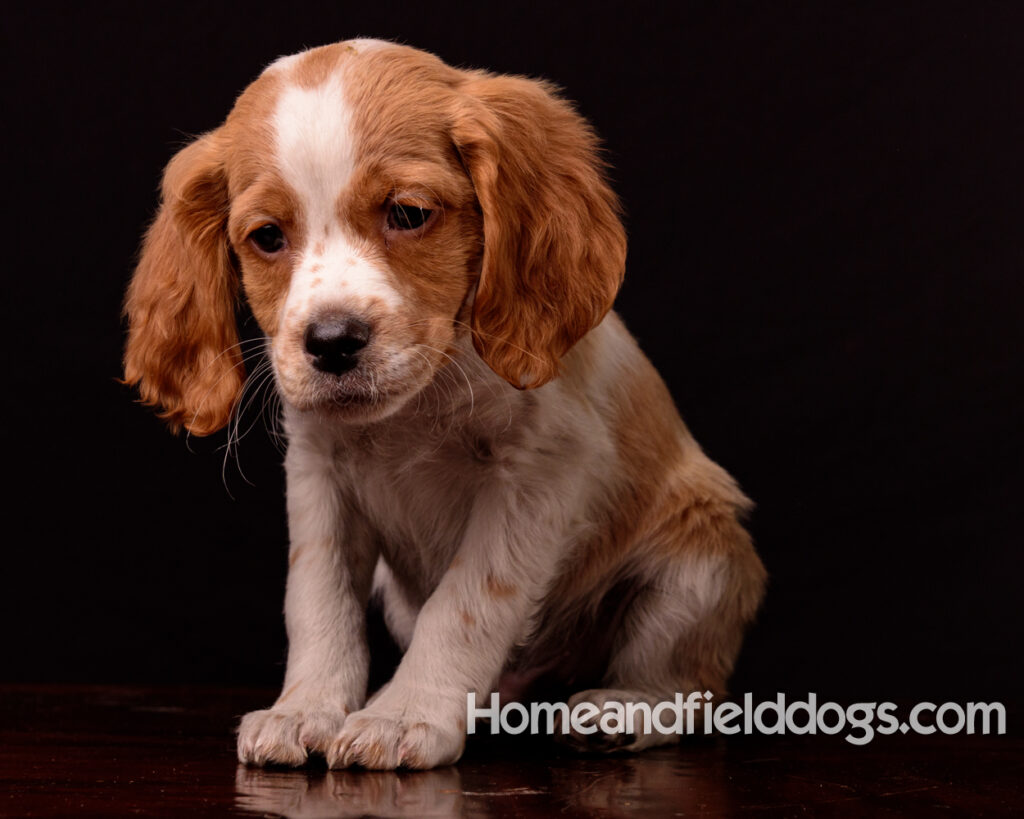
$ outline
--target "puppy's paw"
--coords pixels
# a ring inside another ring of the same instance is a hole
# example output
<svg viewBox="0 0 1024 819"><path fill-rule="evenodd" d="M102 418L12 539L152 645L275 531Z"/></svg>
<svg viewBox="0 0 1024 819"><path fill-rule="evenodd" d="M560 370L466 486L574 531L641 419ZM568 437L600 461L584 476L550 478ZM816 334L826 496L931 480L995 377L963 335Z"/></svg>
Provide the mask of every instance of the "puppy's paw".
<svg viewBox="0 0 1024 819"><path fill-rule="evenodd" d="M392 769L399 768L426 769L454 763L461 756L465 742L465 724L456 719L446 722L419 709L385 708L375 704L351 715L326 754L330 768L343 768L356 765L370 769Z"/></svg>
<svg viewBox="0 0 1024 819"><path fill-rule="evenodd" d="M237 748L238 758L243 764L300 766L306 763L310 751L326 755L328 746L341 732L347 715L344 709L338 711L318 710L288 710L273 708L249 713L244 716L239 726Z"/></svg>
<svg viewBox="0 0 1024 819"><path fill-rule="evenodd" d="M653 709L659 698L637 691L610 689L592 689L579 692L571 697L567 703L570 713L582 703L591 703L599 710L593 716L579 720L581 731L571 725L569 733L556 733L555 739L577 750L591 752L638 751L649 747L677 742L680 736L674 733L661 733L650 723L646 723L644 717L639 711L635 714L632 727L628 725L625 712L631 704L642 703Z"/></svg>

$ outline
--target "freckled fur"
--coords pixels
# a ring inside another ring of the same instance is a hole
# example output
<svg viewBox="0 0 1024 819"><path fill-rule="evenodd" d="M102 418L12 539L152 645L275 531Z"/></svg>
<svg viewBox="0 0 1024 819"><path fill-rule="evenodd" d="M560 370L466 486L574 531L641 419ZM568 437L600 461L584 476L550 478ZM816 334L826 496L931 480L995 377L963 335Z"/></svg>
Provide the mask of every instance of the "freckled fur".
<svg viewBox="0 0 1024 819"><path fill-rule="evenodd" d="M332 767L423 768L455 762L464 748L466 692L522 694L553 684L578 699L654 701L692 690L723 692L745 629L760 603L766 574L740 521L752 505L728 474L703 453L679 417L668 391L611 307L623 274L626 245L616 198L606 183L597 138L549 83L451 68L430 54L378 41L356 40L276 60L241 96L224 124L180 151L165 171L161 209L149 231L125 302L129 325L124 378L175 427L207 435L226 424L243 382L233 307L243 291L268 339L289 444L286 459L290 552L285 608L289 653L282 695L271 708L246 715L239 728L238 755L243 763L301 765L311 753L323 754ZM373 330L356 368L338 377L316 371L302 341L310 321L338 312L358 318ZM390 682L367 701L366 605L376 594L405 657ZM422 229L402 233L387 225L388 203L400 200L435 212ZM280 226L288 246L268 258L246 238L264 219ZM623 739L570 737L595 749L641 748L673 739L654 734Z"/></svg>

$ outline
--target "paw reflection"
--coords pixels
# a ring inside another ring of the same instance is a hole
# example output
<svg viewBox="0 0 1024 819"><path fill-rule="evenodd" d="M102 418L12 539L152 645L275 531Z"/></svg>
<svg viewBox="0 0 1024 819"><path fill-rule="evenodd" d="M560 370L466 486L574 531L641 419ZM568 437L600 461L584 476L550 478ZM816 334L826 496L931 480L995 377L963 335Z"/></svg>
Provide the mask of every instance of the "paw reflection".
<svg viewBox="0 0 1024 819"><path fill-rule="evenodd" d="M259 813L280 815L294 819L315 819L319 817L360 817L368 815L384 817L453 817L462 815L463 800L460 775L454 767L418 772L327 770L272 770L239 766L236 775L236 805L239 809Z"/></svg>

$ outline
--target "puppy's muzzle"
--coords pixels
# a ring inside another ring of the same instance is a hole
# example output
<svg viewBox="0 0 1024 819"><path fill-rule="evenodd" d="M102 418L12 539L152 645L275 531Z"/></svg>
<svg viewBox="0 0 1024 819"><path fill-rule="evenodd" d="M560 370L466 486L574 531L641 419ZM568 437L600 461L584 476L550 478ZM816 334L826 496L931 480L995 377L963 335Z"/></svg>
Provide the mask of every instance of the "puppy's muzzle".
<svg viewBox="0 0 1024 819"><path fill-rule="evenodd" d="M311 356L312 365L319 371L333 375L340 375L353 369L358 365L360 354L370 341L371 335L371 327L363 321L353 316L345 314L331 314L319 318L308 325L304 334L304 344L306 352Z"/></svg>

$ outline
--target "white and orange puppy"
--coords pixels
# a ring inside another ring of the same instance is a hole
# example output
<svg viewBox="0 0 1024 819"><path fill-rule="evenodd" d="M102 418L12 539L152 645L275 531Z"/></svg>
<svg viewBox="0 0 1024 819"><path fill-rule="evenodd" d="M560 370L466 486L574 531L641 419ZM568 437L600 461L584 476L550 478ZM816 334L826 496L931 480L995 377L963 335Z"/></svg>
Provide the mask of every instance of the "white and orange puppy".
<svg viewBox="0 0 1024 819"><path fill-rule="evenodd" d="M312 751L337 766L425 768L453 762L465 747L467 692L524 691L539 681L568 688L576 702L655 702L695 690L723 693L743 635L762 597L765 572L739 519L750 504L727 473L705 456L683 424L662 381L611 308L623 274L626 242L615 196L605 182L596 138L586 123L544 82L452 68L428 53L380 41L356 40L307 51L272 63L241 95L224 124L180 150L165 170L162 206L149 232L125 302L129 323L125 376L173 427L207 435L227 425L244 382L233 308L242 289L264 333L284 409L290 551L285 611L290 646L283 691L271 708L246 715L239 728L238 755L246 763L300 765ZM375 593L404 656L390 683L367 704L366 609ZM596 747L643 747L675 738L655 733L616 737L599 733L571 738Z"/></svg>

